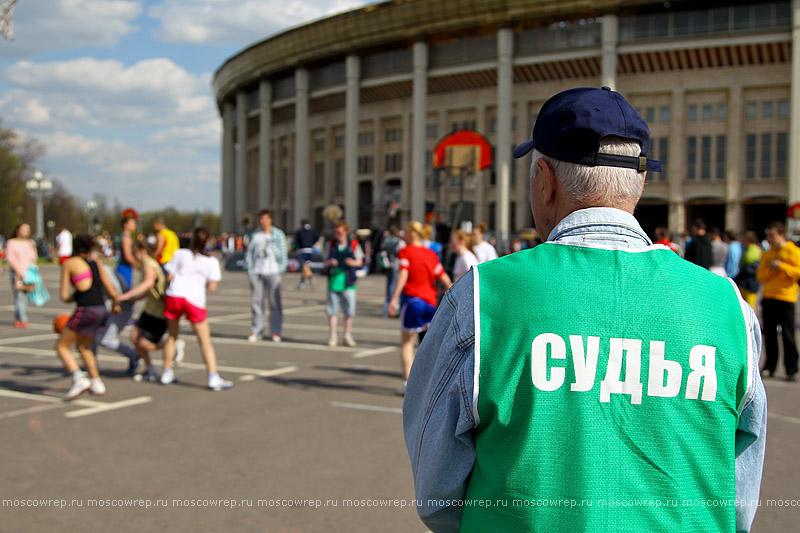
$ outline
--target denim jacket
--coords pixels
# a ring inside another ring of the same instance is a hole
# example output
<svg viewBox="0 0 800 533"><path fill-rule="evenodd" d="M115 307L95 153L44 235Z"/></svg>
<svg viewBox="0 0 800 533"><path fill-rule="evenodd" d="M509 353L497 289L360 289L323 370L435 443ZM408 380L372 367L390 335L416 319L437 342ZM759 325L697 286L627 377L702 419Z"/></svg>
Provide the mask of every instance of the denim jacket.
<svg viewBox="0 0 800 533"><path fill-rule="evenodd" d="M424 523L433 531L458 531L461 518L460 500L464 498L468 480L476 459L473 431L475 424L473 409L474 339L473 274L470 270L447 292L417 353L409 379L403 407L404 433L413 469L417 510ZM735 437L736 531L748 531L756 512L765 450L767 413L766 397L759 371L761 335L756 316L750 307L740 298L750 334L752 385L746 398ZM597 245L620 248L642 248L653 244L631 214L613 208L590 208L574 212L563 219L551 232L547 241L578 245Z"/></svg>

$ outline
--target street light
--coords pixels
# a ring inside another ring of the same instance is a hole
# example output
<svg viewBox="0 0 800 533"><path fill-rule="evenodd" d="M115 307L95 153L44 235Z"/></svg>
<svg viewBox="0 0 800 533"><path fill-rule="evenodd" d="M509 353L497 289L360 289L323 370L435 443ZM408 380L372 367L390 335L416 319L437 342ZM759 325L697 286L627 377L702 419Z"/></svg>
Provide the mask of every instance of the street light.
<svg viewBox="0 0 800 533"><path fill-rule="evenodd" d="M53 185L49 179L44 179L44 174L38 170L34 172L34 178L26 180L26 188L36 199L36 231L35 238L41 238L44 234L44 224L43 201L45 195L52 189Z"/></svg>
<svg viewBox="0 0 800 533"><path fill-rule="evenodd" d="M94 214L98 206L97 202L93 200L89 200L87 203L87 208L89 212L88 231L89 235L93 234Z"/></svg>

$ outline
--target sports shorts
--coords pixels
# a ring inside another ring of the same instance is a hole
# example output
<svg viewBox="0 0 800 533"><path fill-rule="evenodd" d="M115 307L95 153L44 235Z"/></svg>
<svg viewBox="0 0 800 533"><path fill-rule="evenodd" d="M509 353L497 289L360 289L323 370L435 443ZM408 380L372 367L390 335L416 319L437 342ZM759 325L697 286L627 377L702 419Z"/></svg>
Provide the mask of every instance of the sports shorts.
<svg viewBox="0 0 800 533"><path fill-rule="evenodd" d="M199 323L205 321L207 317L207 310L193 305L184 298L180 297L175 297L167 295L165 298L165 309L164 313L165 319L172 320L176 320L185 315L191 323Z"/></svg>
<svg viewBox="0 0 800 533"><path fill-rule="evenodd" d="M66 327L83 336L94 337L100 329L104 328L107 320L109 317L109 313L105 305L96 305L92 306L78 306L68 320Z"/></svg>
<svg viewBox="0 0 800 533"><path fill-rule="evenodd" d="M153 316L145 312L142 312L137 321L137 326L141 331L141 336L154 344L158 344L166 331L167 327L166 319Z"/></svg>
<svg viewBox="0 0 800 533"><path fill-rule="evenodd" d="M424 300L417 297L411 297L401 294L400 309L401 330L409 332L416 332L425 331L432 320L436 308L432 305Z"/></svg>

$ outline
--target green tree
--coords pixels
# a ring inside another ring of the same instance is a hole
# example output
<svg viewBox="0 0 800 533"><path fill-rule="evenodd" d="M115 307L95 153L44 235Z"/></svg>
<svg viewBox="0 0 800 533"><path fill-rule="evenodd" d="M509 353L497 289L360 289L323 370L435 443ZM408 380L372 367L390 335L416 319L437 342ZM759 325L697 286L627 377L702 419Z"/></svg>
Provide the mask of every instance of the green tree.
<svg viewBox="0 0 800 533"><path fill-rule="evenodd" d="M28 201L24 183L26 178L32 177L33 170L35 161L45 152L42 147L37 141L30 139L24 140L13 130L4 128L0 119L0 234L8 235L16 224L24 220L31 222L35 216L34 204Z"/></svg>

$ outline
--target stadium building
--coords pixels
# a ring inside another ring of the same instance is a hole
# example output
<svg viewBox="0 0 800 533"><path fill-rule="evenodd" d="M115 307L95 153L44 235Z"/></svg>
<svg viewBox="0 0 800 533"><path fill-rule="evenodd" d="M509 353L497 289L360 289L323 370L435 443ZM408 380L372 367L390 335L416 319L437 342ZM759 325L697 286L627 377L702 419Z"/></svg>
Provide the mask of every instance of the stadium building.
<svg viewBox="0 0 800 533"><path fill-rule="evenodd" d="M703 217L710 227L763 230L770 221L784 218L787 206L800 200L800 99L800 0L760 2L614 0L393 0L312 22L260 41L227 60L214 75L213 86L222 122L222 230L242 232L244 221L262 208L274 209L276 224L291 232L304 217L320 228L331 204L340 206L352 227L382 227L435 213L448 221L460 208L463 220L486 221L502 237L532 226L527 190L529 158L514 161L511 149L529 137L540 106L552 94L570 87L607 85L624 94L651 125L651 154L662 161L665 172L650 174L636 215L648 232L663 224L676 235L687 231L695 217ZM434 171L431 153L440 139L457 129L473 129L487 138L493 148L493 166L463 180L454 172Z"/></svg>

